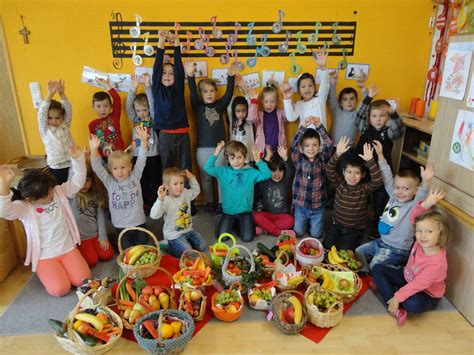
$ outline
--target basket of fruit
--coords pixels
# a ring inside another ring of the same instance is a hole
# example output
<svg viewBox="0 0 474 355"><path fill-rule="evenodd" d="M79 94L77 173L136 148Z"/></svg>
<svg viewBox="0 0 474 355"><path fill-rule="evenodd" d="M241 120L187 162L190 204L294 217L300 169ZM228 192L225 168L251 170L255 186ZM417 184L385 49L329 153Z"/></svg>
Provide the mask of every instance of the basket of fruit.
<svg viewBox="0 0 474 355"><path fill-rule="evenodd" d="M120 316L126 329L132 329L137 320L144 315L151 312L162 309L176 309L174 285L171 276L168 271L160 267L157 270L163 271L171 280L171 288L165 286L157 285L153 286L147 285L145 281L141 279L129 279L130 275L133 271L126 275L119 274L119 277L123 276L118 284L115 295Z"/></svg>
<svg viewBox="0 0 474 355"><path fill-rule="evenodd" d="M288 262L287 264L283 264L284 260L290 261L291 257L287 251L281 251L276 261L276 267L274 272L272 278L276 283L276 288L281 292L295 289L305 280L304 276L301 271L297 271L295 265L297 260L293 258L293 263Z"/></svg>
<svg viewBox="0 0 474 355"><path fill-rule="evenodd" d="M343 266L355 272L357 272L361 269L363 265L362 261L358 260L354 251L350 250L339 250L333 245L330 250L327 254L327 257L330 264Z"/></svg>
<svg viewBox="0 0 474 355"><path fill-rule="evenodd" d="M222 321L231 322L239 319L243 311L243 299L241 293L241 283L233 283L229 289L219 292L214 293L211 299L211 308L215 317Z"/></svg>
<svg viewBox="0 0 474 355"><path fill-rule="evenodd" d="M362 281L356 273L345 268L339 265L324 264L320 264L310 267L304 268L303 272L307 286L316 283L320 284L322 288L326 289L333 292L339 296L344 303L350 303L354 301L362 287Z"/></svg>
<svg viewBox="0 0 474 355"><path fill-rule="evenodd" d="M225 258L224 262L222 266L222 278L225 284L229 285L236 282L242 282L242 273L249 273L255 271L255 262L250 251L245 246L241 245L235 245L229 249ZM234 255L233 250L245 251L248 255L246 256L240 254Z"/></svg>
<svg viewBox="0 0 474 355"><path fill-rule="evenodd" d="M295 248L296 252L296 258L299 264L303 267L311 265L315 265L321 263L324 258L324 249L321 243L318 239L312 238L305 238L298 242Z"/></svg>
<svg viewBox="0 0 474 355"><path fill-rule="evenodd" d="M283 230L277 239L277 243L276 244L280 250L286 250L292 253L294 252L295 246L297 243L296 233L292 230Z"/></svg>
<svg viewBox="0 0 474 355"><path fill-rule="evenodd" d="M209 247L212 268L216 270L220 270L229 249L230 248L236 245L236 239L232 234L228 233L222 233L215 244ZM230 246L226 244L221 240L225 238L229 238L232 242L232 245ZM239 250L234 250L233 255L238 254Z"/></svg>
<svg viewBox="0 0 474 355"><path fill-rule="evenodd" d="M146 278L154 274L159 266L161 257L159 245L157 238L151 231L140 227L132 227L128 228L125 228L120 234L118 238L118 243L119 255L117 258L117 263L124 273L127 274L131 271L133 271L130 277L135 278ZM156 246L144 245L137 245L128 248L124 251L121 245L121 240L126 231L137 230L148 234L153 240Z"/></svg>
<svg viewBox="0 0 474 355"><path fill-rule="evenodd" d="M168 355L181 353L187 345L192 337L195 328L194 321L188 313L180 310L169 310L157 311L147 314L138 320L133 329L134 336L141 347L152 354L166 354Z"/></svg>
<svg viewBox="0 0 474 355"><path fill-rule="evenodd" d="M286 291L279 294L273 300L271 308L273 322L279 330L285 334L292 335L300 333L304 326L307 320L306 308L304 306L304 299L303 294L297 291L292 290ZM300 296L303 301L302 301L296 296Z"/></svg>
<svg viewBox="0 0 474 355"><path fill-rule="evenodd" d="M104 353L112 349L120 338L123 330L123 325L120 317L109 308L104 306L99 305L84 308L82 304L84 300L95 292L95 289L91 289L83 295L76 306L64 322L50 319L48 321L55 331L55 336L57 340L64 349L70 353L93 354Z"/></svg>
<svg viewBox="0 0 474 355"><path fill-rule="evenodd" d="M319 284L315 283L308 287L304 296L310 322L317 327L324 328L334 327L342 318L343 314L343 304L338 295L330 291L323 289Z"/></svg>
<svg viewBox="0 0 474 355"><path fill-rule="evenodd" d="M276 265L275 261L277 257L276 254L279 250L277 246L276 246L271 249L266 246L262 243L257 243L257 248L253 250L252 254L255 260L260 259L260 263L262 264L262 269L265 275L269 277L273 274Z"/></svg>
<svg viewBox="0 0 474 355"><path fill-rule="evenodd" d="M207 266L211 266L211 263L208 256L205 254L199 251L192 249L186 249L182 254L179 261L179 267L180 269L191 268L196 268L197 266L196 264L202 265L201 269L203 269Z"/></svg>
<svg viewBox="0 0 474 355"><path fill-rule="evenodd" d="M178 309L186 312L191 315L195 322L200 321L204 318L205 313L206 309L206 297L199 289L193 290L189 289L182 292L179 300L179 304Z"/></svg>
<svg viewBox="0 0 474 355"><path fill-rule="evenodd" d="M82 285L77 287L76 294L80 300L91 288L97 290L91 294L84 299L82 305L85 307L92 307L95 305L102 305L104 306L110 303L113 299L112 295L111 286L116 281L108 276L101 279L94 278L90 279L84 279Z"/></svg>
<svg viewBox="0 0 474 355"><path fill-rule="evenodd" d="M183 290L187 289L204 288L212 283L211 267L205 263L204 258L199 257L194 260L193 264L189 267L183 268L173 275L173 280L177 286L179 288Z"/></svg>
<svg viewBox="0 0 474 355"><path fill-rule="evenodd" d="M275 282L274 281L264 284L260 284L256 283L253 288L250 289L248 294L249 306L254 309L259 310L267 310L271 308L272 301L276 294Z"/></svg>

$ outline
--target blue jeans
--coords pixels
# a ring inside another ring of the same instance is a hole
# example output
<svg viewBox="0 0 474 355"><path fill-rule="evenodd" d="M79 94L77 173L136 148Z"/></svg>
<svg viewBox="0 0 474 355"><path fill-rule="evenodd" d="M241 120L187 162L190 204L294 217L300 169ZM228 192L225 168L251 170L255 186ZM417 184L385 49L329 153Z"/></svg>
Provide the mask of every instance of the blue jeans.
<svg viewBox="0 0 474 355"><path fill-rule="evenodd" d="M307 222L309 219L310 229L310 233L311 237L316 238L321 238L323 231L323 217L324 207L319 208L311 209L295 206L294 213L294 230L297 236L300 237L304 236L307 229Z"/></svg>
<svg viewBox="0 0 474 355"><path fill-rule="evenodd" d="M238 213L240 214L230 215L223 212L221 219L219 223L216 237L219 237L219 235L226 232L231 233L234 223L237 222L239 229L242 241L246 242L250 242L254 239L255 231L255 227L252 216L251 212Z"/></svg>
<svg viewBox="0 0 474 355"><path fill-rule="evenodd" d="M409 256L410 250L404 250L396 248L386 244L381 239L377 239L359 246L355 251L357 256L364 264L362 271L369 272L369 266L371 270L376 264L381 264L394 267L405 266ZM370 263L368 266L368 260Z"/></svg>
<svg viewBox="0 0 474 355"><path fill-rule="evenodd" d="M399 289L407 284L407 282L404 277L402 268L396 269L392 267L380 264L376 264L372 269L371 272L377 287L378 292L382 297L385 303L394 296L394 295ZM420 291L399 304L409 313L416 314L428 311L434 308L438 305L439 299L430 296L424 292Z"/></svg>
<svg viewBox="0 0 474 355"><path fill-rule="evenodd" d="M207 246L205 241L203 237L197 232L192 230L174 239L168 241L168 252L175 257L179 258L185 250L195 249L202 252L206 250Z"/></svg>

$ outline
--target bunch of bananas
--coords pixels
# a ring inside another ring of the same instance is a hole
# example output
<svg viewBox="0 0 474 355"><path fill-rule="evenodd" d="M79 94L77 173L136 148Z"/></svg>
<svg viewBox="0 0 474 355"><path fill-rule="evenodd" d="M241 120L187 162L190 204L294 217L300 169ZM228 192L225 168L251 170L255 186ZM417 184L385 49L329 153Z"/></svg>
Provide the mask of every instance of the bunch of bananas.
<svg viewBox="0 0 474 355"><path fill-rule="evenodd" d="M327 254L329 263L331 264L338 265L340 264L349 268L354 271L361 269L364 264L356 258L355 253L351 250L337 250L335 246L333 245L330 250Z"/></svg>
<svg viewBox="0 0 474 355"><path fill-rule="evenodd" d="M151 263L155 261L157 257L156 251L152 248L148 246L144 245L137 245L125 251L124 263L131 265L139 265Z"/></svg>

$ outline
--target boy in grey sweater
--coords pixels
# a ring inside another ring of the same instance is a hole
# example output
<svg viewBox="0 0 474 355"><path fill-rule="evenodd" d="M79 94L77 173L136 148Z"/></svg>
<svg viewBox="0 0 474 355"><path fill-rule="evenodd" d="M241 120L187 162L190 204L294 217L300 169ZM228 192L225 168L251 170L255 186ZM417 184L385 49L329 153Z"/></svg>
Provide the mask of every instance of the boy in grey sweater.
<svg viewBox="0 0 474 355"><path fill-rule="evenodd" d="M184 172L177 168L167 168L163 174L163 183L158 190L158 198L152 208L149 216L155 220L164 216L163 236L168 242L168 251L172 255L179 258L185 250L194 249L201 251L205 251L207 247L204 238L197 232L193 230L191 215L191 201L195 199L200 193L200 187L194 175L188 170L184 170ZM188 179L190 189L184 188L184 178Z"/></svg>
<svg viewBox="0 0 474 355"><path fill-rule="evenodd" d="M426 199L429 193L429 185L434 175L435 170L433 165L428 164L426 168L421 165L421 171L422 183L420 188L420 181L418 176L409 170L399 172L393 179L390 167L387 163L382 150L382 146L380 142L374 140L374 147L378 157L380 169L382 173L385 188L389 196L389 200L379 221L378 227L381 238L372 241L362 245L356 249L357 256L364 262L364 266L362 270L368 272L367 259L370 261L370 268L377 264L382 264L396 267L405 265L409 255L411 247L414 241L414 231L409 218L411 210L415 207L417 203Z"/></svg>
<svg viewBox="0 0 474 355"><path fill-rule="evenodd" d="M91 150L91 159L92 167L96 175L102 182L107 190L112 223L119 233L126 228L138 226L144 228L146 219L143 208L143 201L140 181L146 161L148 148L148 135L145 127L136 127L138 135L141 140L141 148L134 168L132 169L131 155L126 151L114 151L108 157L108 167L109 173L103 166L98 149L100 145L100 141L97 136L91 135L89 142ZM147 244L148 238L146 234L139 231L132 231L123 236L121 244L123 249L140 244Z"/></svg>

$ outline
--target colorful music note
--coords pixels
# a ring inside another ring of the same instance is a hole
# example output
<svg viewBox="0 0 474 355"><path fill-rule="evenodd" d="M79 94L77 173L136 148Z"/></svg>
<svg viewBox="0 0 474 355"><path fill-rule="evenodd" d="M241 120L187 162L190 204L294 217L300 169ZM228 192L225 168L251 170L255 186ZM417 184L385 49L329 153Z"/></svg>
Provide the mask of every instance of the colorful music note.
<svg viewBox="0 0 474 355"><path fill-rule="evenodd" d="M289 41L291 37L291 32L287 30L286 31L286 38L285 42L280 42L278 48L279 52L281 53L285 53L288 51L289 47Z"/></svg>
<svg viewBox="0 0 474 355"><path fill-rule="evenodd" d="M252 22L248 24L248 31L249 31L246 38L246 42L247 44L252 46L256 44L256 36L251 34L254 28L255 24L255 22Z"/></svg>
<svg viewBox="0 0 474 355"><path fill-rule="evenodd" d="M154 50L153 46L149 45L148 44L149 36L149 32L147 32L143 34L144 41L143 50L146 56L151 56L154 54Z"/></svg>
<svg viewBox="0 0 474 355"><path fill-rule="evenodd" d="M343 59L338 63L338 69L342 70L346 68L347 66L347 60L346 58L347 50L348 49L344 48L342 50Z"/></svg>
<svg viewBox="0 0 474 355"><path fill-rule="evenodd" d="M130 32L131 37L136 38L138 38L140 35L140 24L142 21L141 15L135 14L136 24L136 26L132 27L129 32Z"/></svg>
<svg viewBox="0 0 474 355"><path fill-rule="evenodd" d="M219 39L222 37L222 33L223 33L221 29L217 27L216 26L217 20L217 16L212 16L210 20L213 25L212 34L214 38Z"/></svg>
<svg viewBox="0 0 474 355"><path fill-rule="evenodd" d="M225 51L226 53L221 55L220 58L220 63L225 65L226 64L229 62L229 52L231 48L231 44L228 42L226 42L225 45Z"/></svg>
<svg viewBox="0 0 474 355"><path fill-rule="evenodd" d="M319 37L319 30L322 26L321 22L316 22L315 25L315 32L310 34L308 37L308 42L312 43L316 43L318 41Z"/></svg>
<svg viewBox="0 0 474 355"><path fill-rule="evenodd" d="M301 67L300 65L296 63L295 58L296 53L294 52L292 53L290 53L289 56L291 62L290 69L293 74L297 74L301 71Z"/></svg>
<svg viewBox="0 0 474 355"><path fill-rule="evenodd" d="M241 24L237 22L235 22L234 29L234 33L228 35L227 41L229 44L233 44L237 42L238 40L238 31L240 30L241 26Z"/></svg>
<svg viewBox="0 0 474 355"><path fill-rule="evenodd" d="M260 55L264 57L266 57L270 55L270 49L269 47L265 45L267 41L268 36L267 34L263 34L261 38L262 43L260 47Z"/></svg>
<svg viewBox="0 0 474 355"><path fill-rule="evenodd" d="M190 31L186 31L186 45L182 45L181 48L181 53L189 53L191 49L192 32Z"/></svg>
<svg viewBox="0 0 474 355"><path fill-rule="evenodd" d="M181 26L179 22L175 22L174 25L174 31L176 36L179 36L179 31Z"/></svg>
<svg viewBox="0 0 474 355"><path fill-rule="evenodd" d="M200 50L204 49L206 40L205 30L201 27L200 28L199 26L198 31L199 38L197 39L196 40L194 44L195 49Z"/></svg>
<svg viewBox="0 0 474 355"><path fill-rule="evenodd" d="M255 66L257 62L257 58L259 54L260 49L258 46L255 51L255 56L253 57L248 58L246 61L247 66L250 68L256 67Z"/></svg>
<svg viewBox="0 0 474 355"><path fill-rule="evenodd" d="M239 70L243 70L245 66L244 67L244 63L238 60L238 52L235 48L232 52L233 62L236 63Z"/></svg>
<svg viewBox="0 0 474 355"><path fill-rule="evenodd" d="M337 44L341 42L342 38L341 36L337 34L337 32L338 22L334 22L332 26L333 30L332 42L333 44Z"/></svg>
<svg viewBox="0 0 474 355"><path fill-rule="evenodd" d="M283 10L278 10L278 14L279 18L278 22L273 23L272 27L272 31L273 33L277 33L281 32L282 28L282 18L285 14Z"/></svg>
<svg viewBox="0 0 474 355"><path fill-rule="evenodd" d="M303 54L305 53L307 48L306 45L302 43L302 31L298 31L296 34L296 36L298 40L297 45L297 49L298 53Z"/></svg>
<svg viewBox="0 0 474 355"><path fill-rule="evenodd" d="M323 49L327 51L330 49L330 46L328 42L324 42ZM313 53L314 55L314 52Z"/></svg>
<svg viewBox="0 0 474 355"><path fill-rule="evenodd" d="M143 60L141 56L136 54L137 44L135 41L130 47L132 51L132 61L135 66L139 66L142 64Z"/></svg>
<svg viewBox="0 0 474 355"><path fill-rule="evenodd" d="M113 67L116 69L121 69L123 66L123 58L120 56L126 52L126 47L120 38L122 29L122 22L123 24L121 12L120 14L119 12L114 14L117 25L118 32L117 37L112 36L112 47L113 55L114 57L118 56L119 58L114 59L113 62Z"/></svg>

